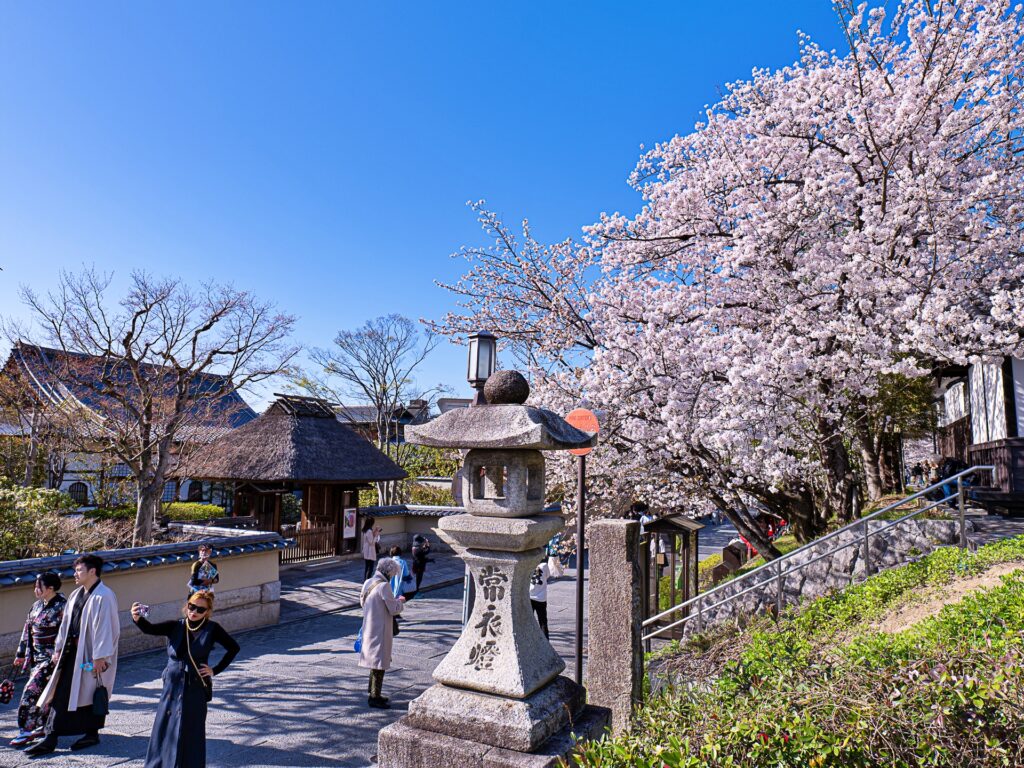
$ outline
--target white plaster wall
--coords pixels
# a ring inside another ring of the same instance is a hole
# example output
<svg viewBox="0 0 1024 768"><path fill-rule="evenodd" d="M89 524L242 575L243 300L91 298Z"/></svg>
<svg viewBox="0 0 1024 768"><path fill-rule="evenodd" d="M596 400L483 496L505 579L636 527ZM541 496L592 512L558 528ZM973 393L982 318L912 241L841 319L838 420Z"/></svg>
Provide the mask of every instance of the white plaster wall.
<svg viewBox="0 0 1024 768"><path fill-rule="evenodd" d="M1017 425L1017 436L1024 436L1024 360L1017 358L1013 358L1012 363L1012 367L1014 383L1014 390Z"/></svg>
<svg viewBox="0 0 1024 768"><path fill-rule="evenodd" d="M966 389L965 383L961 382L949 387L943 395L943 413L941 417L939 426L946 426L966 416L967 412Z"/></svg>
<svg viewBox="0 0 1024 768"><path fill-rule="evenodd" d="M972 410L972 443L977 444L1006 438L1005 404L1001 364L987 362L970 366L968 377Z"/></svg>

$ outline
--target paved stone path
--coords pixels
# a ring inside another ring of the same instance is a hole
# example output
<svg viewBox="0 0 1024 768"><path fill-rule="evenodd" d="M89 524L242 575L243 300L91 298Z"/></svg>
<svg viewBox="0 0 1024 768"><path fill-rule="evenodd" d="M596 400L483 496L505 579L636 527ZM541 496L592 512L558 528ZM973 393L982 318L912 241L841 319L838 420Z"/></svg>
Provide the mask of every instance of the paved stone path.
<svg viewBox="0 0 1024 768"><path fill-rule="evenodd" d="M394 667L385 678L385 694L392 698L393 709L384 711L366 708L367 671L359 668L352 647L362 619L358 610L340 610L354 587L332 571L322 593L302 573L282 572L285 585L286 623L237 635L243 650L234 664L217 680L216 695L210 707L207 728L208 765L212 768L243 766L369 766L375 755L378 730L403 715L410 701L432 683L430 673L458 637L462 611L462 583L426 592L407 606L400 636L394 640ZM160 676L166 657L162 650L121 660L110 716L100 746L75 755L68 750L71 738L62 739L62 749L50 756L30 761L19 752L0 745L0 766L43 765L50 768L119 766L134 768L142 766L161 685ZM554 645L565 659L571 677L574 622L574 571L549 585L549 621ZM0 732L7 741L16 729L14 704L0 708ZM459 569L459 560L438 555L433 583ZM337 613L306 613L310 600ZM339 570L346 575L349 564L342 563Z"/></svg>
<svg viewBox="0 0 1024 768"><path fill-rule="evenodd" d="M707 521L704 528L698 533L698 556L701 561L715 554L721 554L721 550L733 539L737 537L738 533L734 526L724 521L720 524L714 525Z"/></svg>
<svg viewBox="0 0 1024 768"><path fill-rule="evenodd" d="M344 610L358 605L359 593L363 580L364 563L360 558L339 561L335 560L299 566L291 566L281 571L282 592L281 607L281 622L287 622L320 614L326 612ZM433 562L428 563L421 586L428 589L441 585L446 586L463 580L464 563L451 553L440 552L430 556Z"/></svg>
<svg viewBox="0 0 1024 768"><path fill-rule="evenodd" d="M970 538L979 545L988 544L1001 539L1024 535L1024 518L1006 518L993 515L982 517L973 517L969 518L975 527L975 531Z"/></svg>

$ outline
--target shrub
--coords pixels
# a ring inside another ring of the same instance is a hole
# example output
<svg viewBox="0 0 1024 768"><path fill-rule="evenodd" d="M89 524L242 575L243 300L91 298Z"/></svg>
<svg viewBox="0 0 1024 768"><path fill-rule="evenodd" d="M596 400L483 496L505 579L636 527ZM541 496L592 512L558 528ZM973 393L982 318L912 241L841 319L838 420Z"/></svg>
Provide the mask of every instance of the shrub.
<svg viewBox="0 0 1024 768"><path fill-rule="evenodd" d="M161 506L161 513L166 516L172 521L180 522L209 520L224 517L224 507L207 503L191 502L173 502Z"/></svg>
<svg viewBox="0 0 1024 768"><path fill-rule="evenodd" d="M5 560L36 556L41 538L56 525L62 514L72 512L76 506L69 496L57 490L22 486L0 476L0 559Z"/></svg>
<svg viewBox="0 0 1024 768"><path fill-rule="evenodd" d="M78 507L70 497L56 490L37 488L24 488L0 477L0 560L6 560L58 555L68 551L76 552L115 548L127 545L131 540L131 526L109 521L96 521L67 516Z"/></svg>
<svg viewBox="0 0 1024 768"><path fill-rule="evenodd" d="M707 674L705 684L674 690L649 702L637 715L630 735L580 746L576 758L582 768L734 766L907 766L1012 766L1024 763L1024 571L1014 571L993 588L975 593L896 634L875 632L869 623L929 587L979 573L1000 562L1024 561L1024 537L987 545L974 554L953 548L941 549L915 563L879 574L866 582L787 613L777 626L769 620L755 620L752 630L742 634L733 627L685 645L692 653L705 646L712 657L725 644L737 646L729 659Z"/></svg>
<svg viewBox="0 0 1024 768"><path fill-rule="evenodd" d="M87 519L102 520L107 520L134 521L136 514L136 508L127 506L121 506L117 507L99 507L92 509L86 510L82 513Z"/></svg>

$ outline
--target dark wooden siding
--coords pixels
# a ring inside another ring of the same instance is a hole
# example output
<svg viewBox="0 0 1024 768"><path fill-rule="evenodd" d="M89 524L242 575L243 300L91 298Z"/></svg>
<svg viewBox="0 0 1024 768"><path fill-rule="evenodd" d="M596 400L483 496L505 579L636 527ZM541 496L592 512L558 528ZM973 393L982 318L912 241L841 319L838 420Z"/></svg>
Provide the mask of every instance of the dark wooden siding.
<svg viewBox="0 0 1024 768"><path fill-rule="evenodd" d="M1024 438L1017 437L970 446L968 463L972 465L990 464L996 467L994 485L1004 493L1024 493Z"/></svg>
<svg viewBox="0 0 1024 768"><path fill-rule="evenodd" d="M939 454L945 457L954 457L971 464L968 455L968 448L971 438L971 431L970 416L966 416L937 430L937 449Z"/></svg>

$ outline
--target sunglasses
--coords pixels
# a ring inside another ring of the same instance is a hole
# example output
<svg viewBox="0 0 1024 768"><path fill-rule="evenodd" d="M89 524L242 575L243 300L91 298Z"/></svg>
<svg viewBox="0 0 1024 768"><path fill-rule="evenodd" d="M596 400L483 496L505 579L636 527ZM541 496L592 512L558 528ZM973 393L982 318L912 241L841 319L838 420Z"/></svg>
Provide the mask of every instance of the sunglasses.
<svg viewBox="0 0 1024 768"><path fill-rule="evenodd" d="M189 603L187 607L188 611L197 613L201 615L207 612L208 608L206 607L190 603Z"/></svg>

